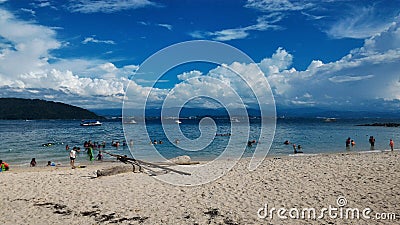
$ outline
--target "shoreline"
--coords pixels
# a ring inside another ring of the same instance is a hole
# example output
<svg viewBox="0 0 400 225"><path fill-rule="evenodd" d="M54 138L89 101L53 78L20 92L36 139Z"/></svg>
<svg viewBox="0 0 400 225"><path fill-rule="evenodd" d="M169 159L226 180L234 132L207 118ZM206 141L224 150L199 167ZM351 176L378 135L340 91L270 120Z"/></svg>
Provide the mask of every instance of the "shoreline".
<svg viewBox="0 0 400 225"><path fill-rule="evenodd" d="M274 158L297 157L312 157L328 155L344 154L348 155L355 154L369 154L380 153L391 152L391 149L386 149L382 150L368 150L350 151L334 152L312 153L304 153L292 154L294 153L286 154L277 154L273 155L268 153L266 158ZM30 167L29 163L23 162L25 163L9 164L14 168L18 168L19 170L33 168L31 169L38 168L70 168L69 160L64 160L66 161L59 162L54 166L46 166L44 163L38 166L38 165L34 167ZM106 165L110 163L121 163L114 158L108 158L102 161L96 160L92 162L86 159L82 160L82 159L87 157L77 159L75 165L77 166L81 165L89 167L94 165L99 166L103 164ZM200 159L202 160L192 160L203 164L214 160ZM248 159L247 160L252 158L252 156L242 156L239 161ZM394 149L393 153L394 152L400 152L400 149ZM154 163L166 163L161 161L153 162ZM218 159L221 160L231 160L229 159ZM147 162L152 162L151 160Z"/></svg>

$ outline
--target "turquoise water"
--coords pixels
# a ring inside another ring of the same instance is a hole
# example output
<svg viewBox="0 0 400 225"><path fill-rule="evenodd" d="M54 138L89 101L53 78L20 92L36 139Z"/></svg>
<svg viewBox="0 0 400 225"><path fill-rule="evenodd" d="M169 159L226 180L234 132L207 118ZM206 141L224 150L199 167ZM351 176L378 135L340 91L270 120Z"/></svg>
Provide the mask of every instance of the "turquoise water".
<svg viewBox="0 0 400 225"><path fill-rule="evenodd" d="M106 141L106 146L105 150L113 153L131 155L131 149L134 157L142 159L151 158L150 150L154 148L164 157L169 158L181 155L189 155L195 160L208 160L213 159L219 155L231 141L230 151L239 152L245 148L244 156L251 156L255 148L246 148L246 144L238 136L246 137L248 128L250 130L249 139L259 139L261 125L259 119L252 119L249 127L240 123L233 125L238 129L235 136L216 136L212 126L203 126L203 132L214 137L201 142L175 144L170 142L164 134L163 128L159 120L148 120L146 126L150 139L137 127L141 124L125 124L124 127L127 133L127 144L132 138L133 146L111 147L112 140L121 142L125 140L123 126L120 121L103 121L103 126L93 127L79 127L80 121L47 120L33 121L0 121L0 159L12 164L24 164L29 165L31 158L35 157L40 166L50 160L57 163L68 164L69 160L68 151L65 150L65 145L82 147L85 141L99 142ZM292 155L292 145L283 145L284 140L288 140L292 143L301 144L305 153L327 153L351 151L366 151L370 150L368 139L371 134L376 138L375 150L389 149L389 139L394 139L395 147L400 145L400 127L377 127L355 126L359 124L382 122L391 122L400 123L400 120L376 119L339 119L334 122L326 122L322 119L304 119L295 118L291 119L278 119L274 139L268 155ZM181 119L182 123L179 125L184 135L192 140L200 137L199 120ZM216 133L221 134L230 133L231 123L229 119L215 119ZM345 140L348 136L356 141L356 147L345 149ZM187 151L180 148L185 145L188 149L203 145L208 147L198 151ZM78 156L77 162L88 162L86 154L83 150ZM150 140L162 140L164 144L152 145L148 144ZM52 146L41 146L47 143L52 143Z"/></svg>

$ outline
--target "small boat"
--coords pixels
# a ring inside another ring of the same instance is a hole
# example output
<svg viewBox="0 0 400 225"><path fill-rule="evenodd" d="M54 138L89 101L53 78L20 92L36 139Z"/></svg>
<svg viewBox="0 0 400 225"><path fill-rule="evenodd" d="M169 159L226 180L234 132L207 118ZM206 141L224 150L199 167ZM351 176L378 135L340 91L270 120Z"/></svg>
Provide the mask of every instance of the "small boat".
<svg viewBox="0 0 400 225"><path fill-rule="evenodd" d="M177 120L175 120L175 123L179 124L183 123L181 121Z"/></svg>
<svg viewBox="0 0 400 225"><path fill-rule="evenodd" d="M334 122L338 119L334 118L327 118L323 121L328 122Z"/></svg>
<svg viewBox="0 0 400 225"><path fill-rule="evenodd" d="M129 120L124 120L123 123L126 124L136 124L137 122L133 119Z"/></svg>
<svg viewBox="0 0 400 225"><path fill-rule="evenodd" d="M241 122L237 119L239 118L235 118L233 117L229 120L232 122L237 122L235 123Z"/></svg>
<svg viewBox="0 0 400 225"><path fill-rule="evenodd" d="M97 120L83 120L80 125L81 126L100 126L103 124Z"/></svg>

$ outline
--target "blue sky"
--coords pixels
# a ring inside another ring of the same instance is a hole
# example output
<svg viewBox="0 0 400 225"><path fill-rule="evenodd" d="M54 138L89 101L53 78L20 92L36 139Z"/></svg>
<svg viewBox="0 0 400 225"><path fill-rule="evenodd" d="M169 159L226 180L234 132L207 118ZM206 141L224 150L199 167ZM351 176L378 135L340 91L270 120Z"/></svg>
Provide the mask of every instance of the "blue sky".
<svg viewBox="0 0 400 225"><path fill-rule="evenodd" d="M289 0L203 1L101 0L94 1L84 0L56 1L51 0L23 1L0 0L0 97L14 97L37 98L63 102L87 108L116 108L121 106L127 85L140 64L147 58L161 49L180 42L194 40L215 40L234 46L249 55L264 73L255 73L251 64L230 64L256 82L262 76L267 78L278 106L287 107L323 107L335 110L341 109L350 110L398 110L400 103L400 1L386 0L381 1L317 0L293 1ZM173 70L153 89L154 97L149 99L155 108L171 90L179 87L181 98L188 97L192 92L223 88L215 83L184 81L189 77L207 76L220 79L236 88L240 96L246 93L236 79L215 65L192 65ZM135 80L130 85L136 88L133 98L145 98L149 89ZM208 103L197 106L207 107ZM226 97L222 92L220 98Z"/></svg>

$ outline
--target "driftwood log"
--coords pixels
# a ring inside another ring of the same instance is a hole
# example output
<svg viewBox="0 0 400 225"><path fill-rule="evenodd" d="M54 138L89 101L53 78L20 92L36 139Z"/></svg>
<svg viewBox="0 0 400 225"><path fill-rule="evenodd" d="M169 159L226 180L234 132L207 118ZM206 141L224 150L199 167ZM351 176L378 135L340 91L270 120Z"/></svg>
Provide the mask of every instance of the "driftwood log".
<svg viewBox="0 0 400 225"><path fill-rule="evenodd" d="M105 152L104 153L117 158L117 160L118 160L126 164L130 163L133 167L134 168L130 171L135 170L137 167L139 172L142 172L142 167L147 167L161 169L168 172L174 172L181 175L192 175L189 173L177 170L163 166L152 163L146 162L141 160L137 160L133 158L128 157L125 155L114 154L104 151L101 152Z"/></svg>
<svg viewBox="0 0 400 225"><path fill-rule="evenodd" d="M97 177L104 176L109 176L123 173L132 172L136 173L141 172L142 172L142 168L140 166L131 164L133 165L121 165L103 169L99 170L97 170Z"/></svg>
<svg viewBox="0 0 400 225"><path fill-rule="evenodd" d="M191 160L190 156L185 155L181 155L183 156L180 156L173 158L168 161L170 161L175 164L180 165L186 165L199 164L199 162L197 162L191 161Z"/></svg>

